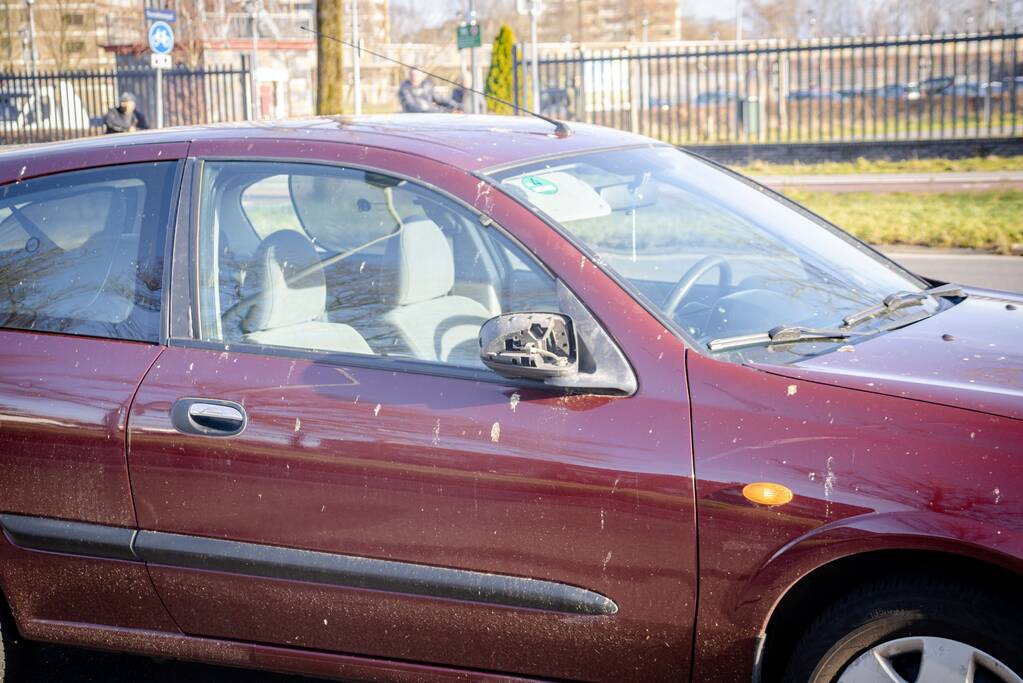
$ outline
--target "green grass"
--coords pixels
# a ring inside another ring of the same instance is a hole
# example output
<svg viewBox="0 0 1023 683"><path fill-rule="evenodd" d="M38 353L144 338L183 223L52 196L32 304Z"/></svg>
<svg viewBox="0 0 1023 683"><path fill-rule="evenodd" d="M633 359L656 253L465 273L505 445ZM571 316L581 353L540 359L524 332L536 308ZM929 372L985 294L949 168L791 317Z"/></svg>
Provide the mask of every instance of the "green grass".
<svg viewBox="0 0 1023 683"><path fill-rule="evenodd" d="M735 170L746 175L771 176L873 173L926 173L988 171L1016 171L1023 170L1023 156L1002 157L998 156L989 156L958 159L914 159L898 161L858 159L850 162L828 162L809 164L777 164L759 161L745 166L734 166Z"/></svg>
<svg viewBox="0 0 1023 683"><path fill-rule="evenodd" d="M834 193L791 190L786 195L863 240L875 244L898 244L940 247L962 247L992 250L1004 254L1012 253L1014 245L1023 244L1023 190L1005 190L951 193Z"/></svg>

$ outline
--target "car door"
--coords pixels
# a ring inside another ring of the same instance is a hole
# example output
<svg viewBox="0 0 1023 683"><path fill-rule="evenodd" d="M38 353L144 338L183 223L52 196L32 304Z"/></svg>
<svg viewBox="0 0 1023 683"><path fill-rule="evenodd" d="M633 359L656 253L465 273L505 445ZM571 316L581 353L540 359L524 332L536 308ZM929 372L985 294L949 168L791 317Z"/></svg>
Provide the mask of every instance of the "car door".
<svg viewBox="0 0 1023 683"><path fill-rule="evenodd" d="M0 186L0 522L7 537L0 536L0 582L25 636L47 639L76 622L149 630L174 630L174 625L159 602L143 564L130 556L130 541L136 522L130 491L125 449L128 408L140 381L160 353L162 276L167 230L180 169L179 157L185 146L141 146L111 154L40 154L0 163L0 176L12 182Z"/></svg>
<svg viewBox="0 0 1023 683"><path fill-rule="evenodd" d="M691 446L682 346L582 255L524 208L460 170L396 152L329 144L300 156L284 142L244 142L248 159L237 159L232 144L193 147L205 160L194 188L195 231L175 247L175 284L189 308L172 310L172 341L144 381L131 411L129 463L141 531L136 541L168 610L186 633L492 671L589 680L688 675L696 578ZM569 391L499 377L478 363L479 324L511 306L546 310L564 304L565 296L584 300L574 311L623 353L633 382L625 395Z"/></svg>

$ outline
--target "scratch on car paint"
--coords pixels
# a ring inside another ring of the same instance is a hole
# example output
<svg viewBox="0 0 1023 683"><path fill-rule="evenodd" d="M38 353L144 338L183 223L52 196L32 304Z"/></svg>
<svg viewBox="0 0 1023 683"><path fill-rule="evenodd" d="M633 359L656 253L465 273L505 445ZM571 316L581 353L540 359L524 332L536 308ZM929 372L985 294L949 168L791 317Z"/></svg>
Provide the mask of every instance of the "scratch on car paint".
<svg viewBox="0 0 1023 683"><path fill-rule="evenodd" d="M301 427L301 419L296 417L295 422L294 428L294 432L297 433L300 431Z"/></svg>
<svg viewBox="0 0 1023 683"><path fill-rule="evenodd" d="M826 475L824 479L824 494L826 502L826 515L830 517L831 505L831 497L833 492L836 476L833 470L833 456L828 456L826 463Z"/></svg>
<svg viewBox="0 0 1023 683"><path fill-rule="evenodd" d="M521 398L517 392L511 395L510 400L510 407L512 412L516 412L519 403Z"/></svg>
<svg viewBox="0 0 1023 683"><path fill-rule="evenodd" d="M798 389L797 385L793 384L789 384L787 388L787 395L789 396L793 396L797 394Z"/></svg>
<svg viewBox="0 0 1023 683"><path fill-rule="evenodd" d="M493 443L498 443L500 439L500 422L495 422L492 426L490 433L490 438Z"/></svg>
<svg viewBox="0 0 1023 683"><path fill-rule="evenodd" d="M381 410L382 405L378 403L375 407L373 413L374 411L374 416L378 416Z"/></svg>
<svg viewBox="0 0 1023 683"><path fill-rule="evenodd" d="M1001 495L1000 489L996 487L996 488L993 489L994 501L995 504L999 504Z"/></svg>
<svg viewBox="0 0 1023 683"><path fill-rule="evenodd" d="M603 508L600 511L600 527L602 531L605 529L605 512Z"/></svg>
<svg viewBox="0 0 1023 683"><path fill-rule="evenodd" d="M439 417L434 424L433 434L432 445L437 446L440 440L440 433L441 423Z"/></svg>
<svg viewBox="0 0 1023 683"><path fill-rule="evenodd" d="M607 566L610 561L612 557L612 551L609 551L604 559L602 563L602 571L606 572Z"/></svg>

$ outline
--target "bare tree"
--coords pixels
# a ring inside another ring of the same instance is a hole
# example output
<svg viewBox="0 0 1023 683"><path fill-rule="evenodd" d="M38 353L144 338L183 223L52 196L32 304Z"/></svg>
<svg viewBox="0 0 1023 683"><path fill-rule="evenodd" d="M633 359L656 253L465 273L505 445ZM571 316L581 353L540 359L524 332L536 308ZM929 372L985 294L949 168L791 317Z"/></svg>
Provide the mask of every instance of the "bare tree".
<svg viewBox="0 0 1023 683"><path fill-rule="evenodd" d="M94 38L95 34L96 11L94 6L85 6L75 0L48 0L35 5L36 42L41 64L45 64L60 72L77 68L86 60L96 55L98 47Z"/></svg>
<svg viewBox="0 0 1023 683"><path fill-rule="evenodd" d="M815 7L808 7L804 0L754 0L749 3L748 15L751 19L753 33L759 37L770 38L791 39L799 37L805 31L801 31L807 23L807 10L815 11Z"/></svg>

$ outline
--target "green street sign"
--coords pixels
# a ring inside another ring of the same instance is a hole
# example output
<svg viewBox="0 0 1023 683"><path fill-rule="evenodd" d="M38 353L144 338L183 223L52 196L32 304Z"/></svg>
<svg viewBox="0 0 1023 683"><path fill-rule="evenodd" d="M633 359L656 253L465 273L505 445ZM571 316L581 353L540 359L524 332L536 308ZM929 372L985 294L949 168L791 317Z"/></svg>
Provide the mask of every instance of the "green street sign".
<svg viewBox="0 0 1023 683"><path fill-rule="evenodd" d="M459 50L467 48L481 47L481 30L479 24L474 22L472 23L463 23L457 27L457 47Z"/></svg>

